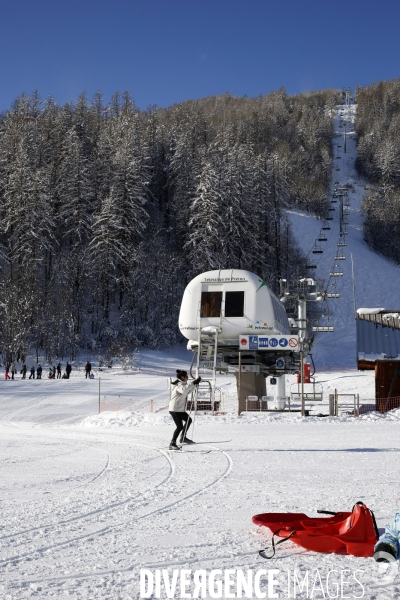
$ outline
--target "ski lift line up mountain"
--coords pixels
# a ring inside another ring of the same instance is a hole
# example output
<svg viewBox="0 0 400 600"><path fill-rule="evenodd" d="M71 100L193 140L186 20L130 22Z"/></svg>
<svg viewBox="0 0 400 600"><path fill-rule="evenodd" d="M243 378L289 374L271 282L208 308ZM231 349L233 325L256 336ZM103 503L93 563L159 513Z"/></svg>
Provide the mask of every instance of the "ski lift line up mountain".
<svg viewBox="0 0 400 600"><path fill-rule="evenodd" d="M336 251L334 255L334 265L330 270L325 295L327 299L340 298L340 291L337 287L337 281L344 277L344 273L340 263L346 259L343 249L347 244L344 236L348 235L346 227L349 223L345 219L351 213L348 209L350 205L350 201L348 197L348 189L338 180L334 182L335 187L330 202L332 207L327 209L329 214L336 213L336 206L340 198L339 222L340 226L340 235L336 245ZM307 256L306 269L312 270L317 269L322 259L323 248L320 242L327 242L328 238L325 236L324 231L330 231L329 239L333 232L331 224L328 222L334 220L333 216L329 216L325 218L326 228L323 226L311 250ZM333 331L333 323L325 322L313 326L313 331ZM310 254L316 255L321 253L321 257L317 260L310 258ZM340 171L340 167L335 170ZM327 311L329 316L329 307ZM341 156L336 158L342 158Z"/></svg>

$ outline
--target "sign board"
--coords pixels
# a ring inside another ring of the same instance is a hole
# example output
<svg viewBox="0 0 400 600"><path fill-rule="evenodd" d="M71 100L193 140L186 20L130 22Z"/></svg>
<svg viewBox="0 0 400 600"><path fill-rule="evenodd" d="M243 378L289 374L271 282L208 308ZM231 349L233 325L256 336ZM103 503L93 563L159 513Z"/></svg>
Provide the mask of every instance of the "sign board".
<svg viewBox="0 0 400 600"><path fill-rule="evenodd" d="M260 371L260 365L241 365L241 371L242 373L251 372L259 373ZM239 366L237 365L229 365L228 368L228 372L233 373L238 372L239 370Z"/></svg>
<svg viewBox="0 0 400 600"><path fill-rule="evenodd" d="M281 351L284 350L299 352L299 345L298 336L292 335L241 335L239 338L239 349L244 350L277 350Z"/></svg>
<svg viewBox="0 0 400 600"><path fill-rule="evenodd" d="M285 360L282 358L280 358L276 360L276 367L280 369L281 369L285 367Z"/></svg>
<svg viewBox="0 0 400 600"><path fill-rule="evenodd" d="M241 372L252 372L259 373L260 371L260 366L258 365L241 365Z"/></svg>

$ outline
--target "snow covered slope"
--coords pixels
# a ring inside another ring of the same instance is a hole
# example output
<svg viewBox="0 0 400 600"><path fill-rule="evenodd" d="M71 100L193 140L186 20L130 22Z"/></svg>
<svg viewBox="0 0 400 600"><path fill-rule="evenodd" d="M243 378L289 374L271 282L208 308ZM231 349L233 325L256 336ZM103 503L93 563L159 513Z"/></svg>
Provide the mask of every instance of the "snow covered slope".
<svg viewBox="0 0 400 600"><path fill-rule="evenodd" d="M393 516L398 494L397 471L399 410L385 417L376 414L355 419L347 417L337 419L303 418L292 415L265 415L198 417L192 436L200 443L181 454L166 452L174 425L168 415L118 414L87 417L81 424L65 424L65 413L78 417L88 409L93 395L92 383L82 377L73 380L0 382L1 413L0 418L0 509L0 597L12 600L53 597L80 600L140 599L139 569L167 569L171 577L173 570L251 569L254 575L262 569L277 569L277 597L287 598L287 571L297 571L302 580L308 572L312 583L317 569L325 587L329 571L347 569L347 597L361 597L362 590L351 575L356 569L366 595L375 597L383 583L385 600L399 598L399 584L385 578L372 558L318 554L304 550L289 541L277 549L276 559L266 562L257 553L271 541L271 531L252 525L252 515L265 511L300 511L316 517L316 509L349 510L360 499L374 510L380 528ZM143 399L159 387L157 375L139 375L117 377L119 393L141 388ZM44 410L47 389L59 395L58 416L54 395L50 419ZM66 412L64 395L70 390L76 396ZM371 376L359 373L359 382ZM35 416L35 422L21 421ZM347 387L358 380L348 379ZM179 590L171 597L181 598ZM265 576L261 588L266 591ZM322 598L322 594L307 597Z"/></svg>
<svg viewBox="0 0 400 600"><path fill-rule="evenodd" d="M346 260L339 261L344 275L330 280L331 284L336 279L340 298L329 300L330 314L334 321L335 331L331 333L319 333L313 351L317 367L356 366L356 332L352 284L351 255L353 256L356 294L356 307L382 307L395 310L400 309L400 267L370 250L363 238L362 224L363 218L360 209L360 202L363 196L365 183L358 175L355 169L355 162L357 151L354 124L356 105L346 106L338 106L334 122L335 129L333 169L331 187L332 194L337 181L341 187L349 184L350 213L347 228L347 246L343 248ZM318 266L315 272L317 278L328 280L333 266L339 237L339 203L331 205L337 207L335 212L331 213L334 217L331 231L327 231L329 241L320 244L325 251L322 255L309 255L318 260ZM308 214L291 211L289 215L299 244L307 254L311 250L320 231L323 222ZM340 127L340 121L347 123L347 153L344 152L344 127Z"/></svg>

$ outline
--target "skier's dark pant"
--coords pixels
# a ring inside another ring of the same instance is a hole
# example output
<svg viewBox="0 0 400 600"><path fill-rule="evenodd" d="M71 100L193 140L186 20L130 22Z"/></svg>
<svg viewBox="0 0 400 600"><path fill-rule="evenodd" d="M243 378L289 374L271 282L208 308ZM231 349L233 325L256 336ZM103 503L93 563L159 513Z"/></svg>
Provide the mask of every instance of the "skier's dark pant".
<svg viewBox="0 0 400 600"><path fill-rule="evenodd" d="M176 426L176 430L175 430L171 441L175 444L177 440L180 433L184 430L187 421L186 434L192 422L191 417L185 412L169 412L172 417Z"/></svg>

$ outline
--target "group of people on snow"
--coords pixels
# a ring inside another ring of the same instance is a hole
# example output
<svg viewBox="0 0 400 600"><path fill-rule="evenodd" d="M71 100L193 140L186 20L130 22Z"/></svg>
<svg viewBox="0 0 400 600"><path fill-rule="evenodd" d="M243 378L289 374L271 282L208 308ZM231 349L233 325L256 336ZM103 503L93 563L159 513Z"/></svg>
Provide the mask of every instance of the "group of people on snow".
<svg viewBox="0 0 400 600"><path fill-rule="evenodd" d="M69 379L72 369L71 363L67 362L66 364L64 373L62 375L62 365L60 361L56 366L52 365L49 369L48 379ZM5 364L5 380L10 379L14 380L18 372L14 362ZM36 369L33 365L29 371L29 379L42 379L43 368L39 363ZM28 372L28 366L23 362L20 372L22 379L26 379L26 376Z"/></svg>
<svg viewBox="0 0 400 600"><path fill-rule="evenodd" d="M48 379L69 379L72 369L71 364L67 361L63 375L62 373L62 365L60 361L56 366L52 365L49 369ZM14 362L5 364L5 379L15 379L18 372ZM36 369L33 365L28 372L30 372L29 379L42 379L42 374L43 370L41 365L39 363ZM94 379L94 375L92 372L92 364L87 360L85 367L85 374L86 378ZM20 372L22 379L26 379L28 369L27 365L23 362Z"/></svg>

